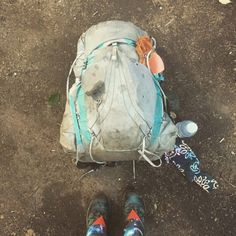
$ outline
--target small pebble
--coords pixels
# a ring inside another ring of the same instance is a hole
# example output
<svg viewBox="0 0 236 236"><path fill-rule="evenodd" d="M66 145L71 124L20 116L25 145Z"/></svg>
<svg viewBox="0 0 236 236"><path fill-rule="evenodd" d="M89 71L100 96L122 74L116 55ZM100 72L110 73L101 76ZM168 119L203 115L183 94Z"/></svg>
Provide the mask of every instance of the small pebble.
<svg viewBox="0 0 236 236"><path fill-rule="evenodd" d="M4 215L0 215L0 219L3 220L4 219Z"/></svg>
<svg viewBox="0 0 236 236"><path fill-rule="evenodd" d="M158 209L156 202L154 205L154 209L157 210L157 207Z"/></svg>
<svg viewBox="0 0 236 236"><path fill-rule="evenodd" d="M175 113L171 111L170 114L170 115L172 119L176 119L177 117L176 113Z"/></svg>

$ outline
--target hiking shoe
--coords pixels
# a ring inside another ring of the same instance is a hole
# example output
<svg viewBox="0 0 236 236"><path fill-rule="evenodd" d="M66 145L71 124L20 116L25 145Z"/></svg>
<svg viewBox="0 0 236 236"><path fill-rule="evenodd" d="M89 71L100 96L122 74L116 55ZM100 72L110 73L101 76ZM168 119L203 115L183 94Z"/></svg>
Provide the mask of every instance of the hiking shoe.
<svg viewBox="0 0 236 236"><path fill-rule="evenodd" d="M145 208L144 203L141 197L137 194L133 192L129 192L126 196L126 199L124 209L124 213L127 221L134 220L140 220L143 224L144 222Z"/></svg>
<svg viewBox="0 0 236 236"><path fill-rule="evenodd" d="M107 225L109 212L109 203L107 198L104 193L103 195L102 193L97 195L94 198L91 202L88 208L86 220L87 228L92 225L103 225L104 227Z"/></svg>

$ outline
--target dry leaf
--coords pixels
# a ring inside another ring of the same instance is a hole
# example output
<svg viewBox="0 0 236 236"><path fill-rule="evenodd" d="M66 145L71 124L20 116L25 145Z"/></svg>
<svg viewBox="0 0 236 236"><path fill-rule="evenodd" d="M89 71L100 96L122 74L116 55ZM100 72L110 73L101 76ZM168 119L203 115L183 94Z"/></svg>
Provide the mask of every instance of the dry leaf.
<svg viewBox="0 0 236 236"><path fill-rule="evenodd" d="M26 236L36 236L35 232L31 229L28 229L25 235Z"/></svg>
<svg viewBox="0 0 236 236"><path fill-rule="evenodd" d="M231 3L231 1L229 0L219 0L219 2L225 5Z"/></svg>

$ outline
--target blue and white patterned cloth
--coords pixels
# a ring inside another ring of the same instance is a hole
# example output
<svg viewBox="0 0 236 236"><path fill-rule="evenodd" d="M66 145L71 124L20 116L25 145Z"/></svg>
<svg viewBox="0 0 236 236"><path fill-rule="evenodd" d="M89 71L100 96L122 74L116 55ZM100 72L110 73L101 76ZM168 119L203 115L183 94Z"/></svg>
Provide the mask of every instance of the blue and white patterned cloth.
<svg viewBox="0 0 236 236"><path fill-rule="evenodd" d="M207 174L202 172L201 171L199 166L200 164L199 160L195 154L191 149L183 140L179 139L177 139L174 150L170 152L164 154L164 158L167 163L171 163L175 165L175 166L190 182L194 182L196 183L206 191L209 192L219 187L218 182L213 178Z"/></svg>

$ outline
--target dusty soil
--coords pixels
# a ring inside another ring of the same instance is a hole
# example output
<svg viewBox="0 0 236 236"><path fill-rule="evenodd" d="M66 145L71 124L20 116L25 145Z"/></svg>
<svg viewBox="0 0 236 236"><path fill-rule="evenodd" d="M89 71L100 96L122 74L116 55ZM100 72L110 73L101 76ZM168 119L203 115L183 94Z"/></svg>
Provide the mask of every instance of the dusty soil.
<svg viewBox="0 0 236 236"><path fill-rule="evenodd" d="M111 198L113 205L112 226L112 235L122 235L122 194L127 185L132 184L132 169L130 163L122 163L114 167L105 167L79 181L80 176L88 169L79 169L72 163L72 159L65 154L59 144L59 126L63 115L65 100L65 82L69 67L75 56L78 37L90 26L101 21L113 19L130 20L145 29L157 38L159 52L166 64L166 74L165 90L179 101L179 113L182 118L195 120L200 126L198 134L189 141L191 145L200 158L202 169L213 175L219 181L220 189L211 194L207 194L196 185L188 183L172 166L164 165L159 169L154 169L144 163L139 163L137 167L137 188L144 198L147 207L146 236L167 235L236 235L236 161L236 127L235 30L235 4L223 5L216 0L210 1L152 0L118 0L92 0L88 1L76 0L67 1L63 0L0 0L0 7L0 142L0 236L23 235L28 230L42 236L85 235L85 217L87 205L94 194L102 190ZM49 97L56 93L60 95L60 102L52 107L48 102Z"/></svg>

